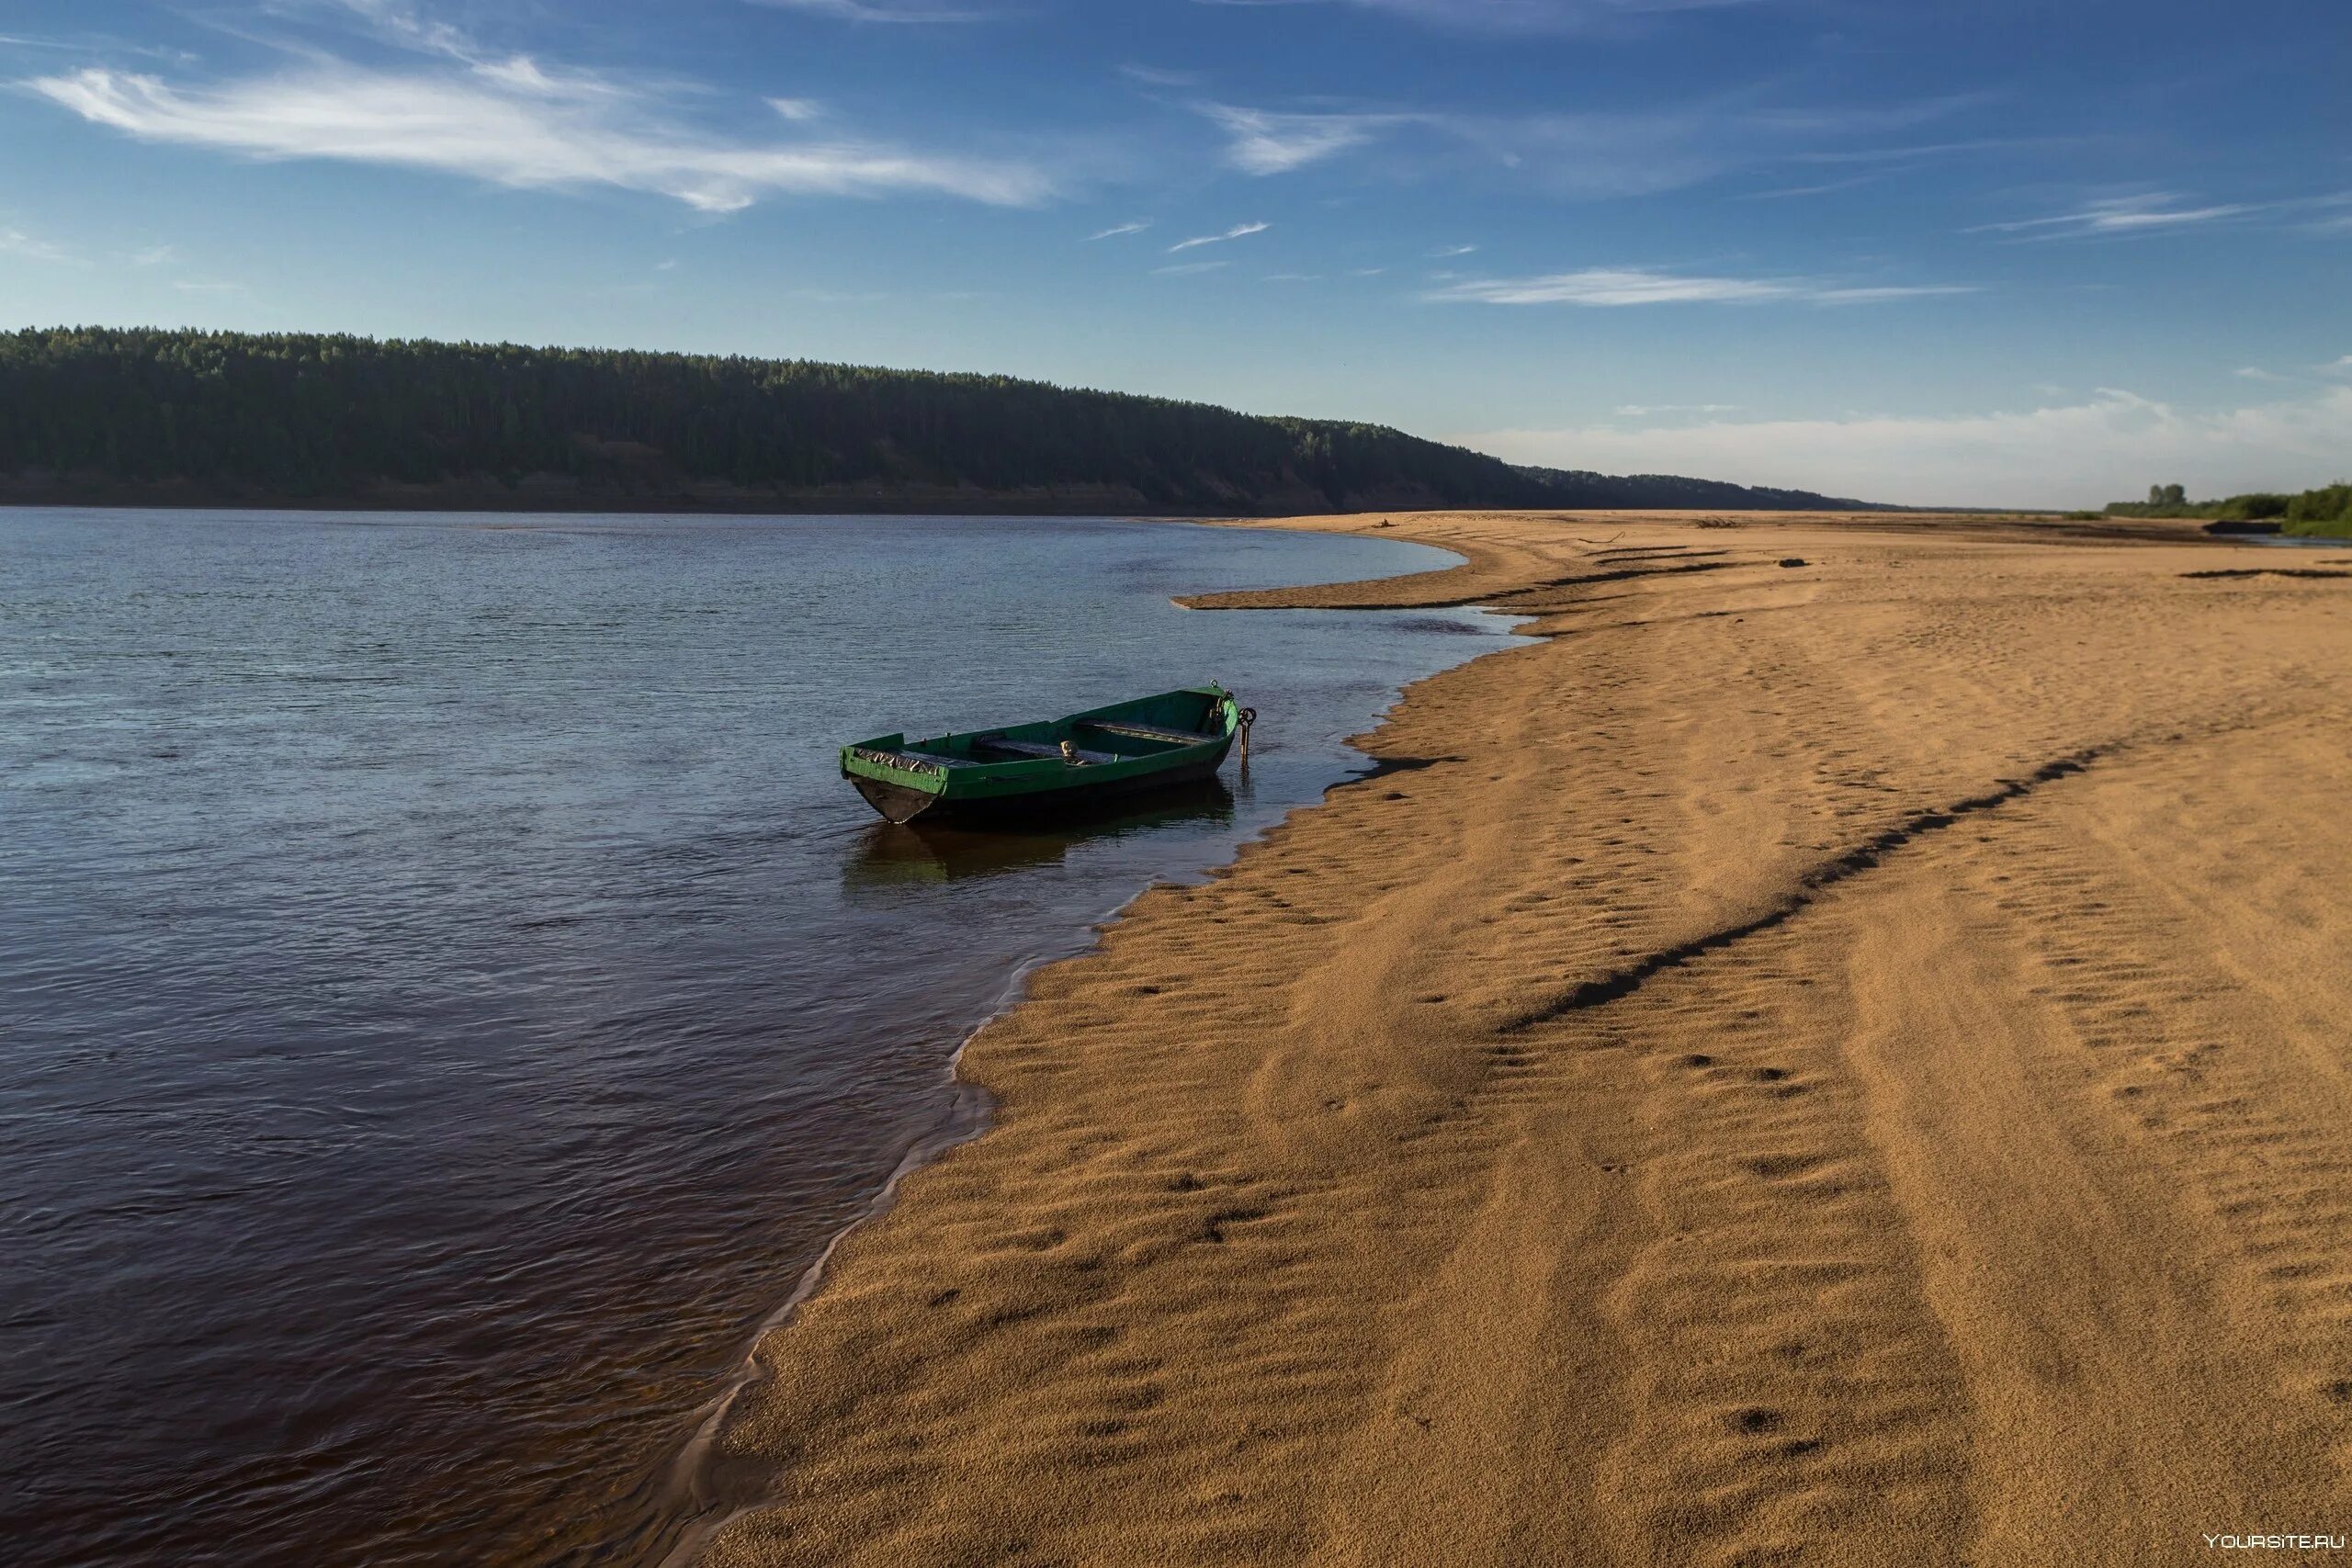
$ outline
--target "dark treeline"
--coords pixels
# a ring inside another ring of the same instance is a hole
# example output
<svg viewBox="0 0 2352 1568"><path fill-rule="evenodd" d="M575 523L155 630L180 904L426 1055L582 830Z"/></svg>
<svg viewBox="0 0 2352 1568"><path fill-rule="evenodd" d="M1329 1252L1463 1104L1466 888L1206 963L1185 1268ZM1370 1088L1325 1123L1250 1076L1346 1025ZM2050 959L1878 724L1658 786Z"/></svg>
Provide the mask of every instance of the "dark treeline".
<svg viewBox="0 0 2352 1568"><path fill-rule="evenodd" d="M1555 497L1551 504L1561 507L1644 510L1896 510L1889 507L1804 491L1745 486L1728 482L1661 475L1611 476L1586 471L1526 467L1521 471L1544 482Z"/></svg>
<svg viewBox="0 0 2352 1568"><path fill-rule="evenodd" d="M61 328L0 336L0 475L55 484L170 485L243 498L349 497L391 487L540 487L657 495L678 489L792 495L842 489L967 487L990 492L1116 491L1150 509L1252 509L1261 505L1541 505L1545 487L1494 458L1367 424L1248 416L1197 403L1071 389L1003 377L907 372L795 361L304 335Z"/></svg>
<svg viewBox="0 0 2352 1568"><path fill-rule="evenodd" d="M1490 457L1362 423L1245 415L1204 404L1061 388L1003 377L899 371L818 363L603 350L156 330L54 329L0 334L0 499L322 504L970 509L1251 512L1418 507L1821 508L1861 505L1815 494L1657 476L1631 478L1513 467Z"/></svg>

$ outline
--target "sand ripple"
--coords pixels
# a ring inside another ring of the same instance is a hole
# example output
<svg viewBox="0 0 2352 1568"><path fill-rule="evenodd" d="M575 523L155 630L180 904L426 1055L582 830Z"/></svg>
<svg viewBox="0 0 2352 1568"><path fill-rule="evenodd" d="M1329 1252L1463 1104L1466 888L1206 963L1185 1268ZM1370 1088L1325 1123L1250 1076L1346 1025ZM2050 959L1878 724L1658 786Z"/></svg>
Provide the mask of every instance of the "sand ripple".
<svg viewBox="0 0 2352 1568"><path fill-rule="evenodd" d="M1507 604L1545 638L1421 683L1371 745L1398 765L1298 816L1207 886L1148 894L1090 955L1040 974L1029 1002L973 1043L966 1068L1001 1099L998 1127L910 1181L899 1210L847 1244L827 1287L759 1352L763 1374L718 1439L711 1564L2137 1563L2190 1559L2209 1531L2342 1529L2352 1433L2352 1000L2346 589L2318 578L2199 576L2237 558L2183 537L1993 522L1544 518L1404 519L1397 532L1459 549L1469 564L1425 578L1204 603Z"/></svg>

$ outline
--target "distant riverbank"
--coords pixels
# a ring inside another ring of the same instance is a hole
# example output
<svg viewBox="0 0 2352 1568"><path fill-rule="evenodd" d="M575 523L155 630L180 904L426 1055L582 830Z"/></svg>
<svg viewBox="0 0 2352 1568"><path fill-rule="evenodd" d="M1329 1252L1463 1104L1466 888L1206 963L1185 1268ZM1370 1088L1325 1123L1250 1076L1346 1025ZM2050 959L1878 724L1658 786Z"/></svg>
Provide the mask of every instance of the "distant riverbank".
<svg viewBox="0 0 2352 1568"><path fill-rule="evenodd" d="M0 503L310 509L1217 516L1463 507L1692 506L1736 509L1861 505L1812 493L1655 475L1621 477L1516 467L1492 456L1359 421L1256 415L1191 401L1055 386L1002 376L937 373L811 362L292 333L286 334L58 327L0 334Z"/></svg>
<svg viewBox="0 0 2352 1568"><path fill-rule="evenodd" d="M543 473L508 482L486 479L314 491L176 480L150 481L0 475L0 506L296 512L379 512L736 515L1117 516L1179 518L1198 514L1199 507L1155 501L1131 486L1039 486L996 490L960 486L876 483L781 490L700 480L672 483L614 483ZM1290 515L1328 502L1312 491L1298 489L1228 508L1233 515ZM1425 494L1400 491L1390 503L1367 500L1366 510L1409 510L1430 503Z"/></svg>

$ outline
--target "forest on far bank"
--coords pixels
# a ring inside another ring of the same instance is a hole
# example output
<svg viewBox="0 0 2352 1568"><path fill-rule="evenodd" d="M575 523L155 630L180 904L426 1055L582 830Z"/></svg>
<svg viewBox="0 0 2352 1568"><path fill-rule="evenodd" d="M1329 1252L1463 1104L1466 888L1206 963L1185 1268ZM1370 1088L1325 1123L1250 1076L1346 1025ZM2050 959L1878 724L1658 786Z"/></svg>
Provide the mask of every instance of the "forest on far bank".
<svg viewBox="0 0 2352 1568"><path fill-rule="evenodd" d="M895 370L794 360L326 335L60 327L0 334L0 500L294 504L709 506L735 510L1055 510L1233 513L1427 507L1828 506L1831 498L1650 475L1629 479L1518 468L1493 457L1364 423L1254 416L1196 402L1064 388L1002 376Z"/></svg>
<svg viewBox="0 0 2352 1568"><path fill-rule="evenodd" d="M1144 506L1209 507L1267 499L1397 497L1442 505L1540 504L1544 489L1495 458L1363 423L1251 417L1197 403L1071 389L1004 377L897 371L800 361L315 335L115 330L52 330L0 336L0 470L288 495L345 496L381 486L520 486L532 478L649 493L693 484L781 493L898 486L1013 492L1057 488L1131 491Z"/></svg>

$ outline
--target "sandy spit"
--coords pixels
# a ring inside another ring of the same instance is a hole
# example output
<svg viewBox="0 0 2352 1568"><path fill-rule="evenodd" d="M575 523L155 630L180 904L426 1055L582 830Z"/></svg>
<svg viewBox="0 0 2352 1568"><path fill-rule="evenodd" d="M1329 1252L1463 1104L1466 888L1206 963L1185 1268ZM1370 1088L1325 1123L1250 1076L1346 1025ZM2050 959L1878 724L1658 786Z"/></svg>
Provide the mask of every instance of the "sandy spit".
<svg viewBox="0 0 2352 1568"><path fill-rule="evenodd" d="M767 1337L704 1479L733 1514L703 1553L709 1567L944 1568L950 1564L2141 1564L2214 1561L2206 1536L2352 1532L2352 581L2188 574L2277 559L2174 529L1969 519L1405 514L1292 523L1442 544L1468 564L1416 579L1199 600L1203 605L1497 604L1533 616L1540 639L1421 682L1366 745L1390 770L1297 815L1204 886L1148 893L1090 954L1039 973L1025 1003L969 1044L964 1069L998 1099L994 1128L909 1180L893 1212L854 1235L796 1321Z"/></svg>

